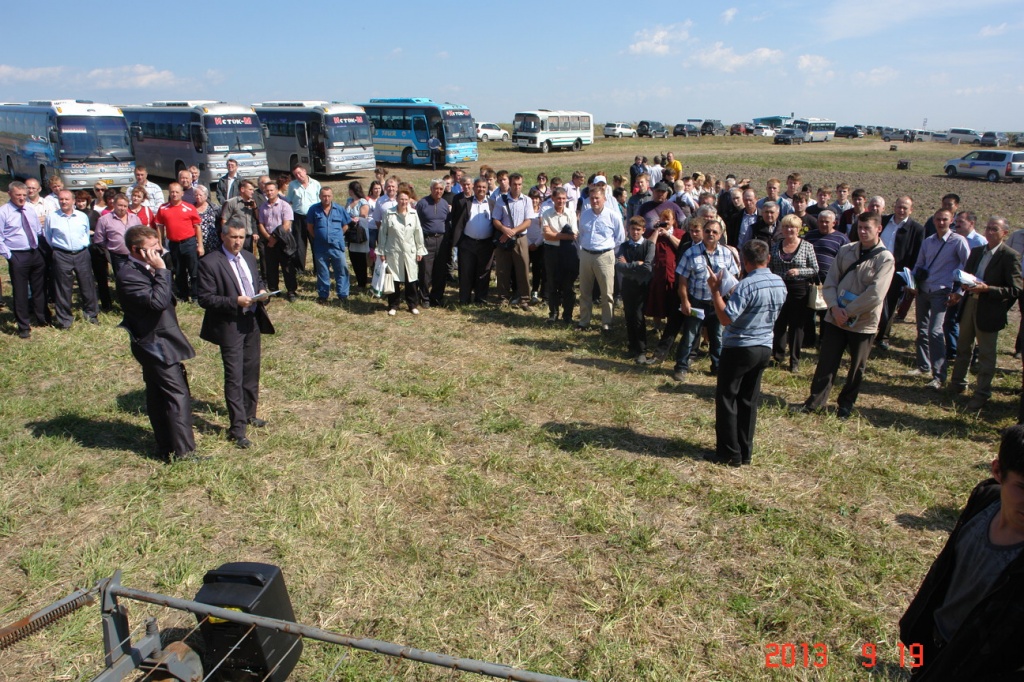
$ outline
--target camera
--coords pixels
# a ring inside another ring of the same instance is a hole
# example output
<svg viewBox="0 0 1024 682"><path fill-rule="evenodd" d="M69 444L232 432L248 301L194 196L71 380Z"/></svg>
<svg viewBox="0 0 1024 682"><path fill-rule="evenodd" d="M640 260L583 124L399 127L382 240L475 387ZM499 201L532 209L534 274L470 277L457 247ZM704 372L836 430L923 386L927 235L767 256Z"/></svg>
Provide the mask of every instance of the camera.
<svg viewBox="0 0 1024 682"><path fill-rule="evenodd" d="M668 222L666 221L658 221L652 226L655 228L659 228L668 227Z"/></svg>

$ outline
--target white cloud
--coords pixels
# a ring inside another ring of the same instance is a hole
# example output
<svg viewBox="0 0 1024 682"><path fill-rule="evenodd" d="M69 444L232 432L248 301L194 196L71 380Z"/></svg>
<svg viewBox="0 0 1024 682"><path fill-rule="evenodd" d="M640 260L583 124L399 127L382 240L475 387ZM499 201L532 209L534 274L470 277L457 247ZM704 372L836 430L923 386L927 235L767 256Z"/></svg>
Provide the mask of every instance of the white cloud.
<svg viewBox="0 0 1024 682"><path fill-rule="evenodd" d="M798 56L797 65L798 70L807 76L806 81L808 85L818 85L829 82L836 76L830 60L820 55L806 54Z"/></svg>
<svg viewBox="0 0 1024 682"><path fill-rule="evenodd" d="M689 40L689 30L692 25L692 21L686 21L637 31L634 35L635 42L629 45L628 50L630 54L650 54L665 56L679 51L679 44Z"/></svg>
<svg viewBox="0 0 1024 682"><path fill-rule="evenodd" d="M179 77L169 70L158 70L150 65L135 64L110 68L94 69L88 72L85 77L92 87L103 89L167 88L178 86L187 83L185 79Z"/></svg>
<svg viewBox="0 0 1024 682"><path fill-rule="evenodd" d="M721 18L723 23L728 24L732 22L738 12L737 8L733 7L726 10L721 14Z"/></svg>
<svg viewBox="0 0 1024 682"><path fill-rule="evenodd" d="M954 94L958 96L963 96L970 97L991 94L1001 91L1001 87L994 85L983 85L985 86L980 86L954 89Z"/></svg>
<svg viewBox="0 0 1024 682"><path fill-rule="evenodd" d="M449 57L449 52L445 51L441 51L435 54L435 56L439 59L448 59Z"/></svg>
<svg viewBox="0 0 1024 682"><path fill-rule="evenodd" d="M0 84L6 84L26 82L41 82L50 81L62 75L64 71L64 67L46 67L24 68L4 64L0 64Z"/></svg>
<svg viewBox="0 0 1024 682"><path fill-rule="evenodd" d="M703 66L713 68L727 72L733 72L748 66L766 63L777 63L783 58L783 51L761 47L744 54L738 54L730 47L725 47L723 42L716 42L711 48L698 52L695 56L696 61Z"/></svg>
<svg viewBox="0 0 1024 682"><path fill-rule="evenodd" d="M933 21L948 17L956 17L962 21L965 9L964 0L903 0L896 2L889 0L861 0L856 6L856 17L884 17L884 20L857 22L855 35L851 33L851 4L842 0L833 0L829 6L816 13L819 29L815 36L828 40L847 40L854 36L858 39L884 32L900 33L904 23L912 30L920 26L924 16ZM1008 5L1013 6L1017 0L973 0L969 11L978 16L985 9Z"/></svg>
<svg viewBox="0 0 1024 682"><path fill-rule="evenodd" d="M1008 23L1004 22L996 26L986 25L979 32L979 37L993 37L1001 35L1007 32L1009 28Z"/></svg>
<svg viewBox="0 0 1024 682"><path fill-rule="evenodd" d="M854 80L860 84L870 86L876 86L881 85L896 79L899 75L898 71L888 66L884 66L872 69L866 72L858 72L854 74Z"/></svg>

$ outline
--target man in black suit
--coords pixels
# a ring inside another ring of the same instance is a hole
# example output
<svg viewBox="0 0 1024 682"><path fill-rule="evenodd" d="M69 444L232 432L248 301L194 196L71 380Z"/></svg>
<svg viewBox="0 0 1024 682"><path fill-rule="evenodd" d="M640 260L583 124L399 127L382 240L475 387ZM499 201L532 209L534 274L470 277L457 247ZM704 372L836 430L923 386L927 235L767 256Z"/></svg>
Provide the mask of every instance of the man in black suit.
<svg viewBox="0 0 1024 682"><path fill-rule="evenodd" d="M895 272L899 273L906 267L912 270L915 266L924 237L924 227L910 217L913 209L913 202L910 196L902 196L894 203L894 214L882 216L882 229L881 241L893 255L895 262ZM895 313L904 290L905 283L902 277L894 276L888 290L883 308L875 344L882 350L889 350L888 341Z"/></svg>
<svg viewBox="0 0 1024 682"><path fill-rule="evenodd" d="M984 234L989 244L972 249L964 270L978 278L976 286L963 285L962 290L956 290L950 296L949 305L955 305L964 298L960 324L960 341L950 388L957 393L963 392L967 385L966 378L972 355L972 347L976 339L979 351L977 381L974 394L966 406L968 410L980 410L991 396L991 384L996 368L996 354L998 333L1007 325L1007 312L1022 292L1020 255L1003 243L1008 233L1008 225L1004 218L994 215L987 223Z"/></svg>
<svg viewBox="0 0 1024 682"><path fill-rule="evenodd" d="M221 231L222 247L208 254L200 261L197 300L205 312L200 335L202 339L220 346L224 369L225 396L231 424L227 435L241 449L252 446L247 436L247 425L264 426L266 422L256 416L258 401L262 333L273 334L274 329L262 302L254 299L255 295L266 292L254 256L243 248L247 231L242 227L226 224Z"/></svg>
<svg viewBox="0 0 1024 682"><path fill-rule="evenodd" d="M116 271L117 292L125 316L120 326L128 330L132 353L141 365L146 388L147 411L157 443L157 455L166 461L196 459L190 393L183 361L195 356L194 350L180 329L175 312L175 302L171 292L171 276L162 258L158 233L150 227L136 226L126 231L125 242L129 250L129 261Z"/></svg>

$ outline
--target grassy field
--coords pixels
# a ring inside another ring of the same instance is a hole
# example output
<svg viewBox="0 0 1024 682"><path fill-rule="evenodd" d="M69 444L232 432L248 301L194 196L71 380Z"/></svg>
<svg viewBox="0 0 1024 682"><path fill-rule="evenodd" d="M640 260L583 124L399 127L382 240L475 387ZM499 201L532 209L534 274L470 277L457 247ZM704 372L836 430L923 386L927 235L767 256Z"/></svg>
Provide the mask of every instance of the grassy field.
<svg viewBox="0 0 1024 682"><path fill-rule="evenodd" d="M806 398L816 355L811 350L799 374L767 370L753 466L735 470L707 464L700 457L714 443L713 381L701 359L684 386L671 381L670 364L639 370L628 360L619 316L608 338L545 325L546 309L450 308L388 318L381 303L359 295L345 308L316 306L307 275L302 301L270 307L279 334L264 339L261 414L270 425L251 434L256 447L244 453L228 445L218 352L199 338L200 309L179 305L181 325L199 353L188 365L200 448L210 462L166 466L145 456L152 444L139 372L116 314L101 315L101 327L77 323L70 332L41 329L27 343L14 337L11 312L0 313L0 551L0 626L122 568L126 585L191 599L207 570L229 561L264 561L282 566L299 621L362 636L587 680L848 680L869 677L858 656L866 642L877 646L876 679L899 679L896 622L946 538L970 488L985 476L1001 427L1015 423L1021 363L1009 357L1017 316L1002 337L993 399L980 415L964 413L963 404L903 376L912 365L914 326L897 324L892 351L872 360L854 419L789 414L787 407ZM947 190L960 192L970 209L1023 220L1019 186L945 179L940 162L967 149L937 144L889 145L862 140L785 149L754 139L679 140L600 141L582 154L522 155L497 142L482 146L482 162L534 176L539 169L566 177L573 168L624 174L634 155L675 149L687 169L751 176L759 189L767 177L800 170L813 186L844 180L894 201L903 192L914 194L920 220ZM91 606L0 655L0 680L88 680L103 667L98 612ZM340 680L449 680L458 674L311 642L292 680L322 680L335 668ZM826 667L767 668L766 646L786 642L828 645ZM187 615L131 604L132 623L153 612L165 627L190 626ZM395 170L425 190L430 172ZM896 172L896 158L911 158L911 171Z"/></svg>

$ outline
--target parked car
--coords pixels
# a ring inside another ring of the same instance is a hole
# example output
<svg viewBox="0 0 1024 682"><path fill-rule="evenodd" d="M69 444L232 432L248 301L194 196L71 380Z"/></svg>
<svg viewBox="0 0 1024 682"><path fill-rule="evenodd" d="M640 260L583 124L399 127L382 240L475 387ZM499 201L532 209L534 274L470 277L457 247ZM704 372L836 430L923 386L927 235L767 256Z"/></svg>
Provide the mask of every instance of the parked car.
<svg viewBox="0 0 1024 682"><path fill-rule="evenodd" d="M741 123L733 123L729 130L729 136L738 135L751 135L754 131L754 127L752 123L739 122Z"/></svg>
<svg viewBox="0 0 1024 682"><path fill-rule="evenodd" d="M621 122L614 122L612 123L606 123L603 129L603 136L606 138L613 137L617 138L628 137L633 138L637 137L637 131L629 124Z"/></svg>
<svg viewBox="0 0 1024 682"><path fill-rule="evenodd" d="M951 143L959 144L964 143L978 145L981 143L981 135L972 129L960 128L950 128L948 132L948 138Z"/></svg>
<svg viewBox="0 0 1024 682"><path fill-rule="evenodd" d="M698 127L691 123L681 123L675 125L672 132L672 136L681 136L688 137L692 136L696 137L700 137L700 131Z"/></svg>
<svg viewBox="0 0 1024 682"><path fill-rule="evenodd" d="M1008 146L1009 140L1006 134L1001 132L985 132L982 136L980 143L982 147L995 147Z"/></svg>
<svg viewBox="0 0 1024 682"><path fill-rule="evenodd" d="M495 140L508 141L510 138L510 134L495 123L477 121L476 124L476 136L478 141L484 141Z"/></svg>
<svg viewBox="0 0 1024 682"><path fill-rule="evenodd" d="M647 137L654 138L658 137L667 138L669 133L666 127L660 121L652 121L642 120L638 125L636 129L637 134L642 137Z"/></svg>
<svg viewBox="0 0 1024 682"><path fill-rule="evenodd" d="M786 144L790 145L795 144L802 144L804 137L803 131L792 128L782 128L774 135L774 144Z"/></svg>
<svg viewBox="0 0 1024 682"><path fill-rule="evenodd" d="M863 136L863 132L854 126L841 126L836 128L834 135L837 138L843 137L844 138L858 138Z"/></svg>
<svg viewBox="0 0 1024 682"><path fill-rule="evenodd" d="M991 182L997 182L1003 179L1014 179L1020 182L1024 182L1024 152L1004 150L997 150L989 151L975 150L962 157L945 162L944 169L947 176L951 178L959 176L976 177L984 178Z"/></svg>
<svg viewBox="0 0 1024 682"><path fill-rule="evenodd" d="M756 136L775 137L776 131L772 127L763 125L758 125L754 127L754 135Z"/></svg>
<svg viewBox="0 0 1024 682"><path fill-rule="evenodd" d="M712 135L710 136L722 135L722 136L726 135L728 131L720 120L708 119L703 122L700 131L702 136Z"/></svg>

